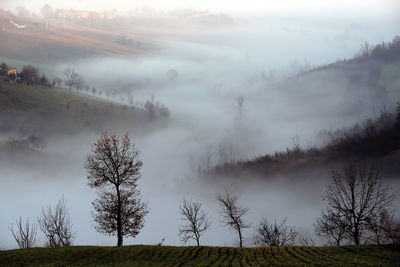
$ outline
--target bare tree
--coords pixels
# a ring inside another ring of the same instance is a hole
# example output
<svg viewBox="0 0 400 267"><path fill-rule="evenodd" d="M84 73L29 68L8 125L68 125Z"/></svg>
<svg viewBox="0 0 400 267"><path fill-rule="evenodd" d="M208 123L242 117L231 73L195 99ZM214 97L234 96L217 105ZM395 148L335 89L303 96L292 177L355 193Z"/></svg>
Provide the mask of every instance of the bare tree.
<svg viewBox="0 0 400 267"><path fill-rule="evenodd" d="M360 244L362 238L368 234L369 223L373 218L377 218L383 210L390 208L394 197L389 187L383 186L379 175L375 168L366 166L359 163L353 162L344 167L343 172L334 171L333 176L333 182L326 187L324 199L328 202L328 206L317 221L317 225L324 225L336 227L336 226L343 227L347 238L351 239L356 245ZM329 236L331 233L329 228L319 227L320 232Z"/></svg>
<svg viewBox="0 0 400 267"><path fill-rule="evenodd" d="M239 238L239 244L242 249L243 246L243 239L242 234L242 230L251 226L244 222L243 218L247 213L249 209L240 207L238 203L239 197L238 195L233 195L231 191L225 190L225 195L219 195L217 198L221 206L221 210L220 214L222 218L222 222L227 226L237 231Z"/></svg>
<svg viewBox="0 0 400 267"><path fill-rule="evenodd" d="M141 202L141 197L137 189L137 182L140 177L140 170L143 162L138 159L139 152L131 142L127 134L121 137L105 132L101 136L92 146L92 151L87 157L85 164L88 174L88 181L89 187L100 189L99 199L93 202L93 206L96 212L94 219L97 224L96 229L100 232L112 235L117 235L118 240L117 245L120 246L123 244L123 236L128 235L134 238L143 226L145 216L148 212L147 203Z"/></svg>
<svg viewBox="0 0 400 267"><path fill-rule="evenodd" d="M387 237L393 244L400 244L400 220L398 219L392 219L394 220L389 223L391 224L386 224L386 226L384 229L385 232Z"/></svg>
<svg viewBox="0 0 400 267"><path fill-rule="evenodd" d="M81 75L77 75L76 79L75 80L74 87L75 85L76 90L80 91L80 90L84 89L84 88L86 84L84 77Z"/></svg>
<svg viewBox="0 0 400 267"><path fill-rule="evenodd" d="M267 219L263 219L259 224L256 229L257 233L255 239L255 244L259 246L289 246L293 245L298 234L294 227L289 227L285 225L286 221L286 217L279 225L276 220L272 223L268 222Z"/></svg>
<svg viewBox="0 0 400 267"><path fill-rule="evenodd" d="M242 116L243 110L244 98L243 96L239 96L236 100L236 105L238 110L239 116L240 117Z"/></svg>
<svg viewBox="0 0 400 267"><path fill-rule="evenodd" d="M338 246L340 246L341 242L345 239L346 235L347 221L343 218L337 213L332 210L328 211L321 211L321 216L317 220L316 224L314 225L317 236L325 237L329 239L329 243L333 243Z"/></svg>
<svg viewBox="0 0 400 267"><path fill-rule="evenodd" d="M314 237L307 231L302 231L298 233L298 240L301 246L305 246L309 247L314 246L316 245L316 241Z"/></svg>
<svg viewBox="0 0 400 267"><path fill-rule="evenodd" d="M371 47L368 43L368 42L365 41L361 46L360 49L360 56L361 58L365 58L366 59L370 57L371 53Z"/></svg>
<svg viewBox="0 0 400 267"><path fill-rule="evenodd" d="M232 164L236 163L235 162L232 144L223 144L221 143L218 148L218 150L219 164L222 166Z"/></svg>
<svg viewBox="0 0 400 267"><path fill-rule="evenodd" d="M64 74L66 78L64 82L69 88L70 93L71 91L73 86L75 86L78 78L78 75L73 68L68 68L62 73Z"/></svg>
<svg viewBox="0 0 400 267"><path fill-rule="evenodd" d="M144 104L144 108L148 111L150 118L154 118L155 117L156 107L154 103L154 95L152 95L151 99L146 101L145 106Z"/></svg>
<svg viewBox="0 0 400 267"><path fill-rule="evenodd" d="M29 248L33 247L36 241L37 230L37 226L36 223L30 224L29 221L29 217L25 222L25 226L22 221L22 217L20 217L16 222L16 227L15 231L13 226L12 224L9 228L14 238L17 243L19 248Z"/></svg>
<svg viewBox="0 0 400 267"><path fill-rule="evenodd" d="M186 243L189 239L193 239L197 241L197 246L201 246L199 241L202 234L209 229L210 225L207 215L203 209L201 203L192 201L188 201L184 199L180 206L180 213L183 217L181 219L187 222L187 223L179 227L179 234L182 238L182 240Z"/></svg>
<svg viewBox="0 0 400 267"><path fill-rule="evenodd" d="M394 217L393 210L385 209L380 212L378 216L371 218L368 223L368 227L370 231L370 235L368 238L371 242L379 245L383 244L392 243L399 243L400 231L399 224Z"/></svg>
<svg viewBox="0 0 400 267"><path fill-rule="evenodd" d="M66 202L63 197L57 202L57 203L54 209L49 205L46 209L42 207L42 213L38 220L40 228L46 238L46 247L61 247L68 246L72 245L72 243L74 236L72 232L72 224L70 216L68 210L66 206Z"/></svg>

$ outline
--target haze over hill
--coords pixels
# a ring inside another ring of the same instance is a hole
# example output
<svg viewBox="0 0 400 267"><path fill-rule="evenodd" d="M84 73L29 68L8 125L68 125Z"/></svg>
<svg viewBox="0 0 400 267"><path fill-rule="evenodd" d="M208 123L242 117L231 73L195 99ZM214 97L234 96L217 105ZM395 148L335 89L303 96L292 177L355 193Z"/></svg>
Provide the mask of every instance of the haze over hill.
<svg viewBox="0 0 400 267"><path fill-rule="evenodd" d="M198 176L198 170L209 158L212 166L228 161L249 160L286 149L294 136L298 136L301 148L324 144L318 137L320 130L335 130L378 115L383 107L393 112L400 93L399 81L400 63L398 57L389 62L379 58L366 62L349 60L360 55L360 48L367 42L371 48L383 42L389 44L399 33L400 17L394 13L396 2L358 1L349 6L342 1L335 10L346 9L344 18L339 12L330 12L331 5L320 4L322 11L310 15L311 6L298 14L291 8L267 12L263 9L240 13L240 4L232 14L223 12L221 3L213 9L165 10L160 6L148 9L144 15L129 8L117 10L115 20L62 19L55 17L44 18L39 12L45 3L40 1L16 1L16 3L0 3L2 23L8 23L6 29L0 32L0 60L21 70L24 65L34 64L52 80L57 77L65 80L64 69L73 68L83 76L90 89L69 94L64 83L58 88L48 88L1 82L2 125L12 125L11 130L1 128L0 139L3 145L22 128L41 134L48 144L44 148L14 151L14 156L5 155L0 162L3 183L0 192L0 203L4 203L0 220L0 242L0 248L11 248L13 241L7 227L21 215L36 218L43 206L55 202L63 194L68 203L76 235L75 244L113 245L114 238L99 235L91 225L91 202L96 196L87 186L83 161L95 139L105 130L121 134L127 131L141 152L140 157L144 164L139 186L145 199L149 201L150 211L143 230L136 239L128 239L128 243L156 244L165 236L167 245L181 245L177 235L179 220L178 207L182 198L199 199L210 213L212 228L203 238L208 245L234 245L237 239L219 223L216 196L225 186L242 194L243 205L251 209L247 221L256 222L263 217L280 219L287 217L289 223L310 232L323 204L321 192L331 177L331 169L337 166L328 164L288 174L284 172L261 178L247 173L235 179L222 175L216 179L203 179ZM73 10L110 14L113 7L102 2L95 6L93 0L68 3L49 2L54 9ZM152 99L165 105L170 111L168 118L150 119L143 104ZM80 117L84 102L91 103L85 116L96 122L93 127L86 127ZM385 181L398 192L400 180L385 176ZM15 8L23 4L31 16L23 17L18 15ZM250 228L245 234L247 244L252 244L251 237L254 229ZM67 103L72 97L77 105L66 109ZM10 19L27 28L17 28L9 23ZM68 124L76 112L77 124ZM132 110L128 102L141 103ZM341 62L319 69L313 69L337 61ZM361 14L358 10L371 11L373 15ZM28 124L30 116L35 117L35 123ZM115 97L105 95L107 91L115 93ZM57 115L50 121L47 114ZM118 1L122 7L128 2ZM9 8L14 14L5 13Z"/></svg>

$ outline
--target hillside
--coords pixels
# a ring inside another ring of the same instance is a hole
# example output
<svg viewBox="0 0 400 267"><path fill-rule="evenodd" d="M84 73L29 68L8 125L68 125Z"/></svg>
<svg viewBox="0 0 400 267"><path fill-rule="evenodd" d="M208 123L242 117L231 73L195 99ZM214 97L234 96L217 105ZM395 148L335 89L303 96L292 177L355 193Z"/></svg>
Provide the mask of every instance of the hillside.
<svg viewBox="0 0 400 267"><path fill-rule="evenodd" d="M72 94L65 90L58 88L35 85L27 85L24 83L12 83L0 81L0 133L14 132L22 128L27 129L31 129L40 134L71 134L88 130L92 130L125 129L128 124L131 128L135 125L140 126L144 126L148 120L148 115L143 109L131 107L73 92Z"/></svg>
<svg viewBox="0 0 400 267"><path fill-rule="evenodd" d="M400 103L396 112L391 112L383 109L379 117L368 119L360 123L355 123L352 127L334 130L335 131L320 131L320 138L326 140L324 145L302 148L299 143L294 142L292 147L286 148L286 151L280 151L245 161L223 164L216 166L207 176L212 177L220 175L235 177L240 177L244 175L260 175L264 177L273 176L277 174L290 174L296 176L302 176L299 174L315 170L326 168L331 170L349 161L366 161L377 167L386 176L396 176L400 171L400 167L398 163L400 159Z"/></svg>
<svg viewBox="0 0 400 267"><path fill-rule="evenodd" d="M56 19L47 20L41 19L23 19L1 9L0 10L0 21L5 27L0 32L0 54L2 58L16 60L20 60L26 62L53 63L66 60L82 59L84 57L107 56L130 57L146 54L150 51L158 49L158 45L144 37L135 36L135 44L141 45L128 46L117 42L123 34L118 31L118 27L102 29L85 25L81 25L71 21L63 21ZM17 25L21 25L19 29Z"/></svg>
<svg viewBox="0 0 400 267"><path fill-rule="evenodd" d="M228 247L189 247L126 246L122 247L77 247L55 248L37 248L16 250L0 251L0 266L7 266L125 266L263 266L267 265L294 266L312 266L316 265L343 266L398 266L400 262L400 248L396 246L358 246L330 247L283 247L249 248L240 249Z"/></svg>
<svg viewBox="0 0 400 267"><path fill-rule="evenodd" d="M339 61L303 72L284 80L276 85L277 89L289 95L297 95L293 98L293 105L300 109L310 105L310 99L312 99L312 105L317 106L325 100L327 90L335 91L339 98L333 99L331 106L323 107L339 113L350 114L357 109L368 111L375 110L381 110L381 114L374 118L370 118L363 121L355 121L352 127L327 131L322 128L319 138L324 140L322 145L316 146L309 144L307 148L303 147L298 143L274 153L247 160L231 163L221 164L205 175L212 178L218 176L242 177L249 174L264 177L268 177L278 174L287 174L291 175L318 169L333 169L350 160L370 161L374 165L383 171L384 175L393 175L397 177L400 170L398 163L400 159L400 107L399 104L396 111L392 108L388 109L384 106L392 107L400 98L400 37L395 37L392 42L379 44L360 54L351 59ZM356 105L350 104L339 110L342 102L346 102L349 99L356 99ZM298 94L298 88L302 88L301 94Z"/></svg>

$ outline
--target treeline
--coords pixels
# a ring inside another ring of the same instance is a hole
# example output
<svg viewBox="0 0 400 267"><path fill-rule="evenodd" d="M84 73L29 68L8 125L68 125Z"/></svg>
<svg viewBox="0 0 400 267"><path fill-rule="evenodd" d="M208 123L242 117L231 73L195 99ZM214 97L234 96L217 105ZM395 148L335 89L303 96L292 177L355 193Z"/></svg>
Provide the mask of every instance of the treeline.
<svg viewBox="0 0 400 267"><path fill-rule="evenodd" d="M384 42L375 45L365 42L361 45L359 51L355 54L353 58L348 59L338 60L336 62L320 66L311 66L306 60L303 64L298 72L294 77L301 76L315 71L322 70L330 68L340 67L343 65L351 63L355 64L378 63L391 63L400 60L400 36L395 36L392 41L386 43Z"/></svg>
<svg viewBox="0 0 400 267"><path fill-rule="evenodd" d="M325 244L333 244L339 246L345 244L400 244L400 220L394 216L394 195L391 188L384 184L378 171L371 165L360 162L348 162L343 168L334 171L330 182L323 193L323 200L327 203L314 225L316 236L325 238ZM92 150L85 160L84 165L88 173L87 180L90 187L96 190L98 198L92 202L94 226L99 233L117 236L117 246L122 246L124 236L136 237L144 226L145 222L144 218L149 212L148 203L142 200L141 192L138 188L138 181L141 177L141 170L143 163L139 158L139 151L126 134L122 137L114 134L103 133L99 139L92 144ZM299 233L295 227L286 225L286 219L280 222L265 217L255 226L255 234L245 239L252 224L246 219L251 207L243 206L240 202L240 195L226 189L223 193L216 196L216 201L219 205L219 222L236 233L239 247L245 246L244 240L251 240L251 246L291 246L297 244L309 247L317 244L311 233ZM65 202L62 197L55 207L42 208L42 212L36 223L30 224L29 218L24 222L21 216L16 222L16 227L10 226L11 233L20 248L28 248L36 245L37 223L44 235L46 247L70 246L76 234L72 229L72 222ZM200 240L211 227L210 217L199 201L183 199L179 207L182 223L179 227L178 234L183 242L194 240L199 247ZM119 166L112 169L108 166ZM157 245L163 245L163 240Z"/></svg>
<svg viewBox="0 0 400 267"><path fill-rule="evenodd" d="M56 85L55 80L51 81L45 74L40 72L38 68L32 65L25 65L20 72L17 72L17 69L4 63L0 64L0 77L3 77L3 80L7 82L14 82L16 81L20 83L24 83L24 82L28 85L40 85L50 87Z"/></svg>
<svg viewBox="0 0 400 267"><path fill-rule="evenodd" d="M73 68L66 68L63 73L63 79L58 77L50 79L36 67L32 65L25 65L19 73L17 69L4 63L0 64L0 77L3 77L5 82L13 82L24 83L28 85L38 85L48 87L56 87L66 89L72 94L72 90L89 95L90 94L97 97L103 97L113 101L119 101L123 110L134 109L137 107L146 110L149 119L155 119L157 116L165 118L169 117L170 111L165 105L156 100L154 95L144 101L139 101L135 99L133 94L129 93L126 95L121 94L116 90L111 88L102 90L88 84L83 76ZM114 103L109 103L112 108ZM69 104L66 108L69 109Z"/></svg>
<svg viewBox="0 0 400 267"><path fill-rule="evenodd" d="M390 154L400 149L400 104L399 102L395 111L390 111L386 109L381 110L380 115L375 118L356 123L351 127L335 130L326 130L319 132L318 137L326 144L321 146L309 145L303 148L297 135L290 140L290 147L287 147L285 151L277 152L259 157L252 160L237 162L225 162L210 169L207 173L203 173L203 175L211 175L217 173L232 173L241 170L250 170L267 171L269 167L303 159L322 159L328 161L341 161L349 159L367 160L381 158Z"/></svg>

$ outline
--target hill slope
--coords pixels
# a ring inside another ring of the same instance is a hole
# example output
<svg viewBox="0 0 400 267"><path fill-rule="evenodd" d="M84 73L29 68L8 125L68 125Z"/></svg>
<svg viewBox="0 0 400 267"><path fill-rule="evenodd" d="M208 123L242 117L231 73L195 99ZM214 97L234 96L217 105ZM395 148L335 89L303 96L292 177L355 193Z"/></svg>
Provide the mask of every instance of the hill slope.
<svg viewBox="0 0 400 267"><path fill-rule="evenodd" d="M400 266L400 246L355 246L333 247L284 247L250 248L241 249L228 247L180 247L138 246L125 246L123 247L79 247L57 248L39 248L16 250L0 251L0 266L7 266L95 266L212 266L264 266L268 265L295 266L315 265L346 266Z"/></svg>
<svg viewBox="0 0 400 267"><path fill-rule="evenodd" d="M125 125L144 124L148 118L144 110L138 108L134 108L118 104L81 94L71 93L58 88L52 88L36 85L27 86L27 84L11 83L0 81L0 132L12 132L22 128L30 128L39 133L46 134L64 134L81 132L83 129L97 130L119 129Z"/></svg>

